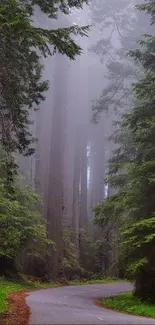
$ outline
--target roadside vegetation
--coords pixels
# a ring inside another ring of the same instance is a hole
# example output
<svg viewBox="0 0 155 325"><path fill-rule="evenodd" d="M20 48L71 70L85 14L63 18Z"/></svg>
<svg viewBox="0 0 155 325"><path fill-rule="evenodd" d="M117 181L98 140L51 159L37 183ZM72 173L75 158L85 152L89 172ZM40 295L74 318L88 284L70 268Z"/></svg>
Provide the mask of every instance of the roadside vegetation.
<svg viewBox="0 0 155 325"><path fill-rule="evenodd" d="M132 292L130 293L123 293L119 295L111 297L108 297L103 299L103 306L106 307L111 308L111 309L123 312L126 312L135 315L148 317L155 318L155 307L154 303L149 300L140 300L138 297L134 296Z"/></svg>
<svg viewBox="0 0 155 325"><path fill-rule="evenodd" d="M8 279L4 277L0 277L0 314L8 309L8 300L9 294L15 292L19 291L32 290L46 288L50 288L60 286L63 284L59 282L42 282L44 283L34 280L36 281L31 280L27 280L27 278L23 277L19 280ZM67 282L66 281L66 285L79 285L88 284L105 283L123 281L121 280L110 278L103 278L105 279L95 280L75 280Z"/></svg>
<svg viewBox="0 0 155 325"><path fill-rule="evenodd" d="M97 284L108 283L112 282L110 283L117 282L124 282L127 280L123 279L119 279L117 278L105 277L107 278L100 279L84 280L74 280L69 282L70 285L76 285Z"/></svg>
<svg viewBox="0 0 155 325"><path fill-rule="evenodd" d="M42 283L29 281L23 278L20 279L22 280L15 280L9 279L2 277L0 277L0 313L1 313L8 309L8 297L10 293L20 291L27 290L31 290L44 288L53 287L59 285L56 283Z"/></svg>

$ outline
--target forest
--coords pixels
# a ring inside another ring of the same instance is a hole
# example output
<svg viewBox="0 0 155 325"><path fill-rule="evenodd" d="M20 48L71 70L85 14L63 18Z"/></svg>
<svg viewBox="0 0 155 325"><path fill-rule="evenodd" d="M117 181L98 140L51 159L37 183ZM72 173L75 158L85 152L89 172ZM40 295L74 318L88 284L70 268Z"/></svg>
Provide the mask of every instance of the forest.
<svg viewBox="0 0 155 325"><path fill-rule="evenodd" d="M108 278L115 279L124 279L134 284L134 296L143 300L155 301L155 133L155 44L155 0L0 0L0 266L0 277L18 278L21 274L31 278L39 279L40 283L99 280Z"/></svg>

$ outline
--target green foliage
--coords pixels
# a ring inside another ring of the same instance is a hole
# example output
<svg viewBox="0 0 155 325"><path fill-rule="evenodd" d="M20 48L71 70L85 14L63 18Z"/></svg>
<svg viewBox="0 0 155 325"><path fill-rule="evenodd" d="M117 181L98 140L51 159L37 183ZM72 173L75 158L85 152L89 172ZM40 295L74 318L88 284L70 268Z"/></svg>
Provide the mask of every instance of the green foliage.
<svg viewBox="0 0 155 325"><path fill-rule="evenodd" d="M97 273L97 243L93 241L92 237L93 237L92 231L89 230L91 229L83 229L81 228L79 233L79 237L80 255L80 264L83 268L85 271L87 277L91 278L93 275L93 274Z"/></svg>
<svg viewBox="0 0 155 325"><path fill-rule="evenodd" d="M155 0L145 0L145 3L143 4L137 5L137 8L140 10L144 11L148 14L151 15L152 19L151 17L151 23L154 24L155 22L155 9L154 11L155 4Z"/></svg>
<svg viewBox="0 0 155 325"><path fill-rule="evenodd" d="M19 283L10 281L2 277L0 277L0 313L4 312L7 309L8 305L7 298L8 298L8 294L12 292L16 292L16 291L25 289L26 288Z"/></svg>
<svg viewBox="0 0 155 325"><path fill-rule="evenodd" d="M83 27L73 26L66 28L51 29L40 28L36 27L33 22L33 16L35 9L35 5L39 6L42 12L46 13L51 18L56 18L59 8L63 13L68 14L70 8L74 7L81 8L85 0L52 1L50 0L46 1L40 0L33 1L15 0L2 0L0 3L0 55L1 59L0 70L0 103L1 125L1 142L3 147L7 153L15 153L16 151L25 155L30 155L34 153L34 148L28 146L35 141L28 128L32 122L29 118L29 110L33 107L38 107L41 101L45 99L45 92L48 88L48 82L42 80L43 65L39 62L42 57L46 57L57 52L66 55L72 60L81 53L81 49L74 41L72 36L77 35L86 36L89 27Z"/></svg>
<svg viewBox="0 0 155 325"><path fill-rule="evenodd" d="M108 182L117 188L117 195L113 195L95 209L96 222L103 225L109 220L114 220L119 219L121 222L121 233L120 237L121 257L127 276L136 282L136 287L135 294L141 297L154 299L155 285L154 273L155 265L154 258L155 236L155 164L155 119L154 102L155 80L155 64L154 60L155 52L155 36L146 35L143 41L139 42L141 47L137 50L129 53L144 72L143 77L134 85L135 105L124 117L119 142L120 146L114 154L114 156L110 163L111 168ZM149 1L152 12L155 10L155 1ZM118 181L122 175L122 170L124 176L122 184ZM124 146L123 135L127 140L128 146ZM140 9L146 9L145 5ZM129 141L128 135L131 135Z"/></svg>
<svg viewBox="0 0 155 325"><path fill-rule="evenodd" d="M11 292L15 292L23 290L30 290L42 288L49 288L57 286L59 284L53 283L40 283L36 281L34 282L26 280L24 277L22 277L16 281L12 279L8 279L4 277L0 277L0 314L8 309L8 302L7 300L8 296Z"/></svg>
<svg viewBox="0 0 155 325"><path fill-rule="evenodd" d="M29 186L23 185L17 182L14 185L14 190L13 194L8 194L4 185L3 180L0 180L0 256L1 260L3 257L8 258L14 260L17 255L19 251L27 247L27 253L29 252L37 254L43 254L45 253L48 242L47 238L45 222L41 219L39 205L40 199L37 193Z"/></svg>
<svg viewBox="0 0 155 325"><path fill-rule="evenodd" d="M88 3L88 0L66 0L68 1L62 0L45 0L47 1L41 0L28 0L25 4L25 0L20 0L20 2L21 4L26 6L27 9L31 15L35 12L35 5L39 6L42 11L43 12L47 14L50 18L57 18L57 16L60 9L64 14L69 14L70 9L75 7L79 9L82 8L84 3Z"/></svg>
<svg viewBox="0 0 155 325"><path fill-rule="evenodd" d="M68 273L72 273L73 268L74 269L78 269L79 267L78 261L76 255L76 249L75 245L72 240L72 232L70 228L63 227L63 254L64 258L63 262L64 268L64 272Z"/></svg>
<svg viewBox="0 0 155 325"><path fill-rule="evenodd" d="M130 313L134 315L150 317L155 318L155 305L148 301L142 301L136 297L131 293L124 293L117 296L103 298L103 305L104 307L108 307L110 308L118 311Z"/></svg>
<svg viewBox="0 0 155 325"><path fill-rule="evenodd" d="M93 212L95 213L95 221L94 219L95 224L101 225L101 227L104 223L106 224L108 219L109 220L112 221L114 217L114 216L118 215L119 217L122 210L122 207L120 201L120 196L116 195L115 195L111 197L106 198L108 199L102 203L98 204L97 206L93 208Z"/></svg>
<svg viewBox="0 0 155 325"><path fill-rule="evenodd" d="M73 241L73 235L71 229L64 227L63 230L63 252L64 260L63 258L64 274L68 280L75 278L78 283L80 283L78 279L97 280L103 277L102 270L103 259L104 260L108 253L108 244L102 238L96 241L92 239L93 237L93 233L91 229L80 229L79 234L79 260L77 259L77 255L75 243Z"/></svg>
<svg viewBox="0 0 155 325"><path fill-rule="evenodd" d="M113 239L110 240L112 226L106 225L104 228L104 235L100 233L100 229L93 229L92 226L87 229L80 229L79 240L79 249L80 247L79 254L79 261L81 266L84 270L83 275L83 277L89 280L95 279L99 280L98 279L109 276L113 276L114 275L110 273L110 267L112 267L112 265L110 265L110 260L111 248L113 245ZM97 238L96 240L95 230L97 234L98 232Z"/></svg>
<svg viewBox="0 0 155 325"><path fill-rule="evenodd" d="M80 280L82 281L76 280L75 280L68 282L72 285L79 285L92 284L96 284L111 283L120 282L124 282L124 280L113 278L109 277L105 277L107 278L102 278L87 280L88 279L84 280Z"/></svg>
<svg viewBox="0 0 155 325"><path fill-rule="evenodd" d="M147 25L144 26L146 19L144 20L140 17L135 15L135 11L134 2L131 3L127 0L122 0L118 2L112 0L98 1L94 0L92 5L93 17L94 22L97 24L101 31L101 36L99 41L93 47L93 51L100 56L101 60L109 71L106 74L107 81L106 85L101 94L99 99L95 100L93 104L93 122L97 123L100 117L100 113L104 111L114 112L118 119L119 114L131 107L133 98L132 93L132 84L136 81L139 70L131 59L126 54L129 49L135 49L137 45L136 44L137 37L140 37L144 30L146 31ZM114 46L113 39L114 34L117 34L119 48ZM108 33L104 33L105 29L107 29Z"/></svg>

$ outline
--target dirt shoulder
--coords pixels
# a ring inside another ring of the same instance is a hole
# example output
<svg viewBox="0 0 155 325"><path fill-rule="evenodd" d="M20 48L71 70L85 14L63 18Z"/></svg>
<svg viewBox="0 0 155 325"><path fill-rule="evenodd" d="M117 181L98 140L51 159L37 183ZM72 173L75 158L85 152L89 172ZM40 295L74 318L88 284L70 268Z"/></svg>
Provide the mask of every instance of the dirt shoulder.
<svg viewBox="0 0 155 325"><path fill-rule="evenodd" d="M5 325L29 325L30 309L26 303L26 299L25 299L28 294L28 293L27 289L26 291L21 291L10 293L8 298L9 306L9 310L5 312L0 314L0 324Z"/></svg>

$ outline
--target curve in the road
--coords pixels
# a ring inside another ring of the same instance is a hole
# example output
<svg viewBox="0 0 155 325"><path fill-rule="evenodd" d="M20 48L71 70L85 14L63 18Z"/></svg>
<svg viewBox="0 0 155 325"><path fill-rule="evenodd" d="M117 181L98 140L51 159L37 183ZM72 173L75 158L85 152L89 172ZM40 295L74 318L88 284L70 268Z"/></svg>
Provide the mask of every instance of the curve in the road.
<svg viewBox="0 0 155 325"><path fill-rule="evenodd" d="M93 300L105 296L109 296L117 294L121 292L130 291L132 290L132 286L127 283L111 283L107 284L100 284L88 285L72 286L38 290L38 291L31 292L27 298L27 303L31 310L31 314L30 325L43 325L62 324L67 325L72 324L155 324L155 320L141 317L124 314L116 312L106 309L97 307L93 304Z"/></svg>

